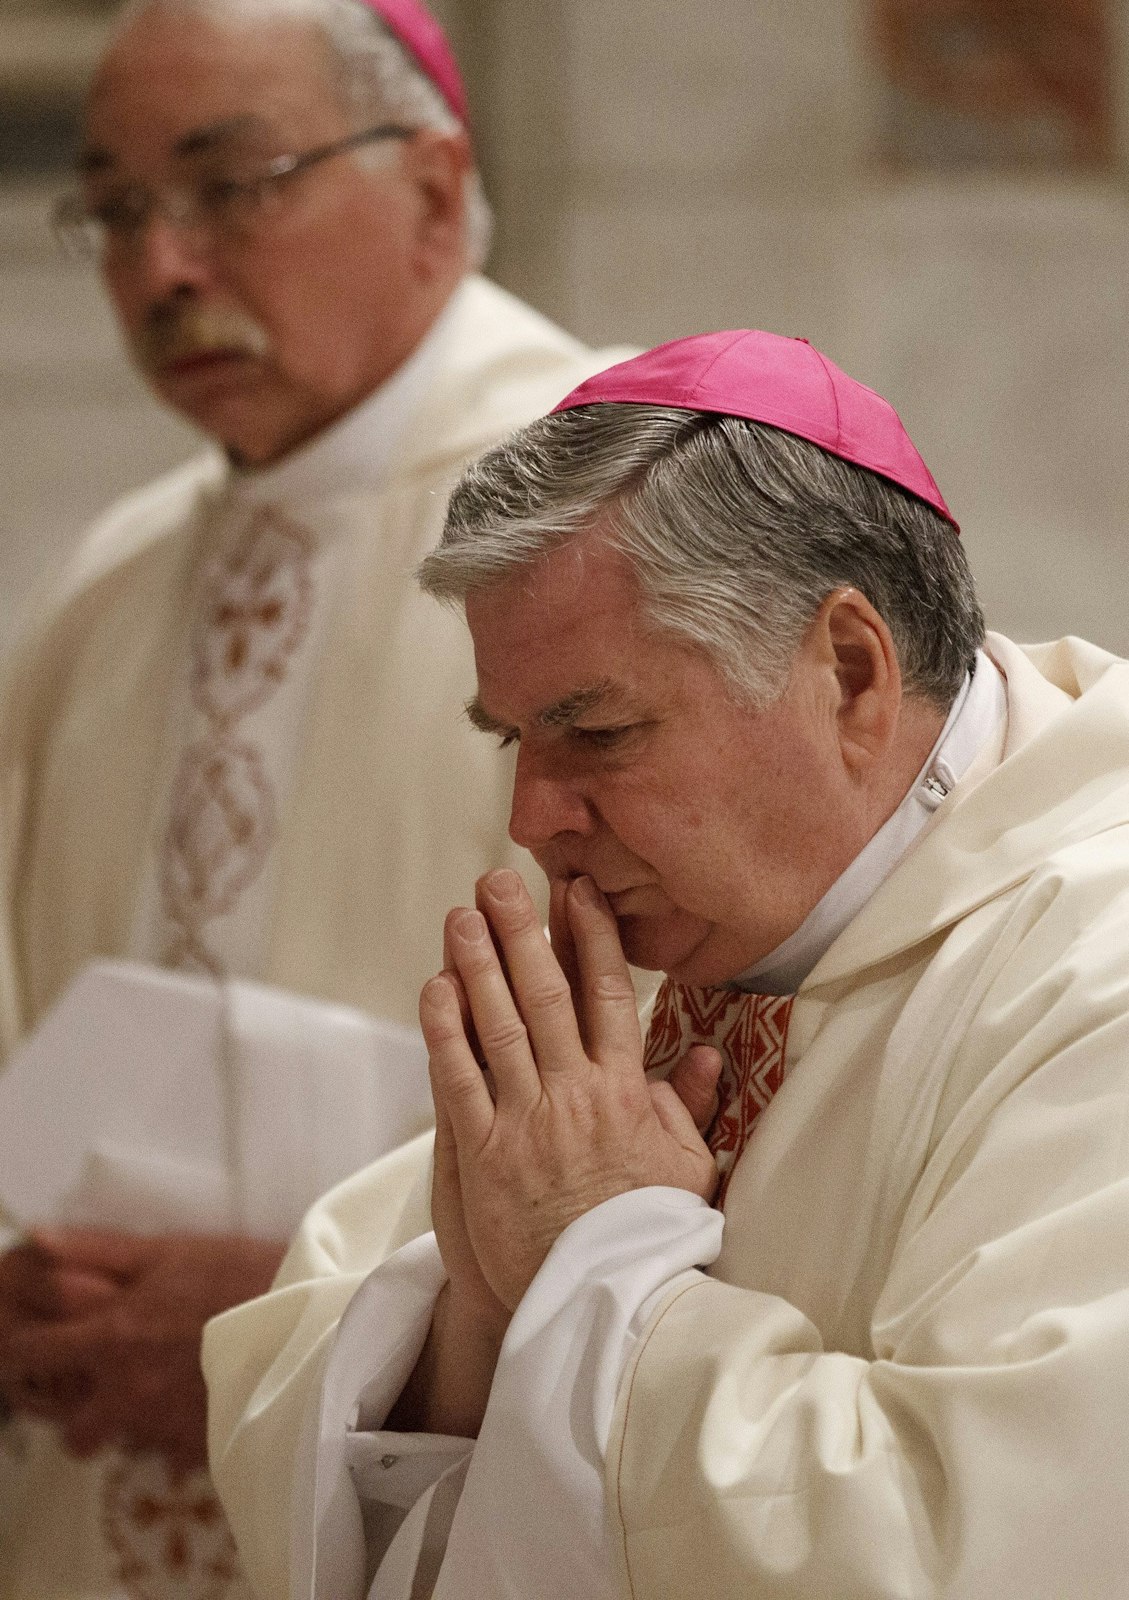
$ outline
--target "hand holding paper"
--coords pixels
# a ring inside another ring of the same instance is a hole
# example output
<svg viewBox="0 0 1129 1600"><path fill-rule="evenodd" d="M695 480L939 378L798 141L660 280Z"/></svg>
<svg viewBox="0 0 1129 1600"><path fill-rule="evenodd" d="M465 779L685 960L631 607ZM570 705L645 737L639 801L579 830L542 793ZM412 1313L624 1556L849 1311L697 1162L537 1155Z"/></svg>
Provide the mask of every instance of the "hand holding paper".
<svg viewBox="0 0 1129 1600"><path fill-rule="evenodd" d="M158 1451L186 1467L204 1457L204 1391L198 1356L203 1325L213 1316L266 1290L281 1259L283 1239L323 1190L417 1131L430 1109L422 1040L414 1032L346 1008L239 980L226 985L121 961L88 967L11 1059L0 1079L0 1212L26 1239L0 1258L0 1397L8 1407L51 1421L78 1455L115 1443L131 1451Z"/></svg>
<svg viewBox="0 0 1129 1600"><path fill-rule="evenodd" d="M93 1230L61 1229L41 1232L0 1259L0 1385L11 1407L55 1423L72 1453L83 1456L107 1445L161 1452L182 1468L201 1465L205 1458L205 1392L198 1359L202 1329L209 1317L267 1290L283 1254L282 1246L244 1238L183 1235L148 1238Z"/></svg>
<svg viewBox="0 0 1129 1600"><path fill-rule="evenodd" d="M0 1255L0 1373L5 1371L4 1358L12 1338L26 1332L33 1336L45 1320L79 1316L102 1305L116 1293L116 1281L99 1272L70 1267L56 1260L31 1237ZM0 1403L5 1411L42 1415L44 1404L75 1403L85 1390L86 1381L81 1373L58 1371L49 1384L14 1371L0 1379Z"/></svg>

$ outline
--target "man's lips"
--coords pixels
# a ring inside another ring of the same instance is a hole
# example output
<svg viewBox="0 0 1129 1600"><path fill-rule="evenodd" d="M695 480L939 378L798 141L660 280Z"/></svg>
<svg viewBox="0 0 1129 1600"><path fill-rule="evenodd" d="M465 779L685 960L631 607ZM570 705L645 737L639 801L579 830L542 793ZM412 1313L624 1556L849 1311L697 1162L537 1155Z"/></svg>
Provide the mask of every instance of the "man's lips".
<svg viewBox="0 0 1129 1600"><path fill-rule="evenodd" d="M657 909L655 902L656 891L653 885L644 884L627 886L620 889L603 891L614 914L619 915L641 914L647 911Z"/></svg>
<svg viewBox="0 0 1129 1600"><path fill-rule="evenodd" d="M653 881L618 881L607 876L598 869L582 866L554 867L541 862L542 869L551 880L561 880L568 883L582 876L588 877L613 907L619 902L635 897L652 897L661 892Z"/></svg>
<svg viewBox="0 0 1129 1600"><path fill-rule="evenodd" d="M159 377L180 377L217 372L229 367L251 361L255 358L247 351L236 348L217 348L188 352L163 361L156 368Z"/></svg>

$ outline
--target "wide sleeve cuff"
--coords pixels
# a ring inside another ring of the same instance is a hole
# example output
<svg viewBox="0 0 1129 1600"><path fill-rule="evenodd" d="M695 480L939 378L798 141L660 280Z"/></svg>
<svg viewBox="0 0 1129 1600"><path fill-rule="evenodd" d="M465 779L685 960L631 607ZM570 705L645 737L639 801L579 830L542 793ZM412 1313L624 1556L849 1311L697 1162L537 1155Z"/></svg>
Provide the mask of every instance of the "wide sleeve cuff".
<svg viewBox="0 0 1129 1600"><path fill-rule="evenodd" d="M504 1342L486 1414L453 1523L435 1600L479 1600L516 1594L537 1595L539 1600L608 1600L619 1593L604 1491L604 1460L620 1381L637 1339L654 1310L688 1278L698 1281L696 1269L714 1260L720 1248L724 1219L696 1196L676 1189L654 1187L614 1197L570 1225L556 1243L517 1309Z"/></svg>

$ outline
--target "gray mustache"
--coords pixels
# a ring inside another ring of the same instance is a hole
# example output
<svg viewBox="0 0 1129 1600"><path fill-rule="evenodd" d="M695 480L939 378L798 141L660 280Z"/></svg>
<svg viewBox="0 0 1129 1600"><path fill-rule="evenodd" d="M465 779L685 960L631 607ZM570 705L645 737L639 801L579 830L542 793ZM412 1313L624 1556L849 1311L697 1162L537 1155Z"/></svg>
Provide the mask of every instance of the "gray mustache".
<svg viewBox="0 0 1129 1600"><path fill-rule="evenodd" d="M152 309L143 327L132 336L130 343L135 358L142 369L151 372L184 358L218 351L233 352L253 357L262 357L270 352L271 344L268 335L253 319L240 311L191 305L163 304Z"/></svg>

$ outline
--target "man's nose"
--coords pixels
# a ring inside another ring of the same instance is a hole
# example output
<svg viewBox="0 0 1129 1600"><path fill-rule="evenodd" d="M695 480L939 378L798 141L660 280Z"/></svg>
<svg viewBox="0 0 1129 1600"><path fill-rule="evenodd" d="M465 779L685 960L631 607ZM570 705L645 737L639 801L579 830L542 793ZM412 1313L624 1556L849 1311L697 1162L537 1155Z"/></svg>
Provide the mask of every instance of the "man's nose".
<svg viewBox="0 0 1129 1600"><path fill-rule="evenodd" d="M177 294L207 287L212 279L210 254L198 230L154 208L133 244L126 269L147 297L158 301Z"/></svg>
<svg viewBox="0 0 1129 1600"><path fill-rule="evenodd" d="M593 812L590 804L565 772L554 770L554 765L532 754L524 746L519 748L515 774L509 828L510 837L519 845L535 852L563 833L588 834L593 827Z"/></svg>

